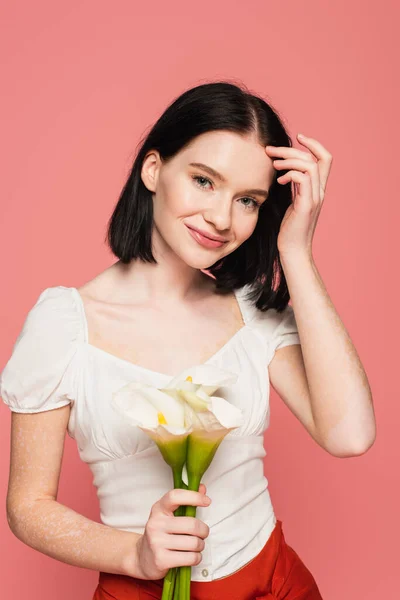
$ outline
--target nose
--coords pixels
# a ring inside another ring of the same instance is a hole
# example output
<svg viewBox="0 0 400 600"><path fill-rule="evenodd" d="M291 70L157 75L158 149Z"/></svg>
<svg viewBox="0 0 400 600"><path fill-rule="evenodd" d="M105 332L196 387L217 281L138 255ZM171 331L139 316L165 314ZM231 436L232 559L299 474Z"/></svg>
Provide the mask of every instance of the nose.
<svg viewBox="0 0 400 600"><path fill-rule="evenodd" d="M232 204L231 199L228 194L224 196L221 195L213 199L211 204L207 206L207 207L203 213L204 220L214 226L220 233L228 230L231 228L232 216Z"/></svg>

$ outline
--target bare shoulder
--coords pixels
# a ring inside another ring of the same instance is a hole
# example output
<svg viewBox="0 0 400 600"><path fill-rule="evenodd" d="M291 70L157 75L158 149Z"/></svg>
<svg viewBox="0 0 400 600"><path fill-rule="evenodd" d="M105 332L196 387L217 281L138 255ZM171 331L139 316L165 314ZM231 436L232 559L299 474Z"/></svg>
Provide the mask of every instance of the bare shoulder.
<svg viewBox="0 0 400 600"><path fill-rule="evenodd" d="M93 278L84 283L79 287L77 289L81 296L86 298L96 300L94 299L101 300L102 298L102 293L110 283L109 281L109 277L107 273L107 268L106 270L97 275Z"/></svg>
<svg viewBox="0 0 400 600"><path fill-rule="evenodd" d="M119 290L117 271L118 267L118 263L114 263L91 279L84 283L79 287L77 289L82 298L89 305L104 302L112 303L112 299L118 294L118 288Z"/></svg>

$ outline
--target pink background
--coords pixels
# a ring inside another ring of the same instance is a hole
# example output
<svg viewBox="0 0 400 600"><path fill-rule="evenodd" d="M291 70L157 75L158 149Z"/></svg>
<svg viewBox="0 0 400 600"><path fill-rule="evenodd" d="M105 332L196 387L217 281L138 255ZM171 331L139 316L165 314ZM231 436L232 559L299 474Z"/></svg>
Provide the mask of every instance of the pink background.
<svg viewBox="0 0 400 600"><path fill-rule="evenodd" d="M4 366L27 313L43 288L59 285L78 287L115 261L103 243L107 222L132 161L137 142L173 98L191 86L220 79L238 80L271 102L282 114L293 140L297 132L319 139L335 157L314 241L314 256L320 273L366 369L373 393L377 420L377 441L367 454L346 460L334 458L320 448L272 390L272 423L266 435L266 472L277 517L283 521L285 536L315 576L324 600L394 600L400 580L399 559L399 395L397 387L399 320L396 300L399 250L399 198L398 193L399 85L396 81L399 9L395 2L271 2L251 0L241 3L204 0L200 3L172 2L93 1L63 2L15 0L3 5L1 18L2 102L1 256L2 269L0 369ZM10 412L1 402L0 496L1 580L2 597L12 600L91 599L99 573L59 562L22 544L8 529L5 508L9 464ZM100 518L89 468L80 461L74 441L67 436L58 501L96 521Z"/></svg>

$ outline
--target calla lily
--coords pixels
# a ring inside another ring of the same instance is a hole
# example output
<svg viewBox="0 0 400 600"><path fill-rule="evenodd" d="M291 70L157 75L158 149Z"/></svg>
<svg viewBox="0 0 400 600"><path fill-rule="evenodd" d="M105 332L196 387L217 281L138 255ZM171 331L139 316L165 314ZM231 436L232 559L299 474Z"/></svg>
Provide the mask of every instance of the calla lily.
<svg viewBox="0 0 400 600"><path fill-rule="evenodd" d="M211 395L218 388L235 383L238 375L210 365L200 365L184 371L171 381L167 387L178 391L181 397L191 409L190 419L193 431L188 437L188 449L186 463L186 467L189 479L201 478L208 467L222 439L232 430L240 426L243 422L243 415L241 411L221 397Z"/></svg>
<svg viewBox="0 0 400 600"><path fill-rule="evenodd" d="M167 390L160 389L138 382L131 382L112 394L111 405L122 417L148 434L157 445L165 461L172 469L174 488L188 488L182 479L182 472L185 467L187 448L187 438L192 429L191 423L192 409L184 403L178 392L172 386ZM162 600L172 600L178 568L171 568L164 579ZM181 506L174 511L175 516L184 516L185 507Z"/></svg>
<svg viewBox="0 0 400 600"><path fill-rule="evenodd" d="M112 395L112 405L126 419L146 432L158 446L166 462L172 467L184 466L186 455L186 439L191 432L197 430L196 438L203 447L207 442L216 449L224 436L231 430L242 424L242 412L222 398L210 395L218 388L236 383L237 375L225 370L209 365L203 364L184 370L175 377L162 389L139 382L133 382L124 386ZM204 465L204 472L209 465Z"/></svg>
<svg viewBox="0 0 400 600"><path fill-rule="evenodd" d="M209 466L219 445L224 437L232 430L240 426L243 422L243 415L241 411L222 398L218 397L210 397L207 408L195 409L198 403L193 398L197 393L190 391L182 391L181 395L191 407L193 411L192 420L192 427L193 431L188 435L188 442L186 462L189 489L191 489L191 482L195 485L197 481L199 486L202 476Z"/></svg>
<svg viewBox="0 0 400 600"><path fill-rule="evenodd" d="M130 423L137 426L149 435L158 446L164 459L173 469L180 469L181 473L186 459L186 447L187 437L193 428L191 424L192 411L188 410L181 398L171 389L166 393L159 389L139 382L131 382L112 394L111 405Z"/></svg>
<svg viewBox="0 0 400 600"><path fill-rule="evenodd" d="M112 395L111 404L124 418L144 431L153 439L159 448L164 459L173 469L174 488L182 487L198 491L202 476L209 466L221 441L232 430L240 426L243 422L242 412L223 398L211 395L219 388L235 383L238 375L211 365L203 364L182 371L163 388L158 388L137 382L127 384ZM162 600L172 600L172 593L174 599L190 600L190 589L191 567L186 566L170 569L164 580ZM175 515L196 516L196 507L190 505L176 509ZM183 481L181 472L186 469L188 480L187 486Z"/></svg>
<svg viewBox="0 0 400 600"><path fill-rule="evenodd" d="M238 376L227 371L208 365L200 365L191 369L185 370L170 382L169 386L177 391L192 411L191 417L192 431L189 435L187 441L187 448L186 467L188 478L188 489L198 491L201 479L209 466L223 438L232 430L240 426L243 422L243 415L241 411L222 398L212 395L216 389L236 382ZM190 600L191 566L182 566L179 570L177 585L179 600ZM196 517L196 506L187 505L185 511L185 516Z"/></svg>

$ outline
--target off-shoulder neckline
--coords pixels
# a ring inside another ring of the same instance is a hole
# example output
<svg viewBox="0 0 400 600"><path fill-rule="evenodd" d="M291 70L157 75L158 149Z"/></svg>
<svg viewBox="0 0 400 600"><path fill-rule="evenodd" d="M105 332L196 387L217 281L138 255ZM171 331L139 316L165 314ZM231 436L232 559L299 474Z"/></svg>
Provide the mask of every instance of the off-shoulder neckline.
<svg viewBox="0 0 400 600"><path fill-rule="evenodd" d="M137 364L122 358L114 354L104 350L88 342L88 323L86 315L84 303L80 293L76 287L69 287L65 288L71 291L77 300L84 329L84 343L86 348L93 352L98 353L119 364L123 364L130 367L131 369L147 373L160 378L173 378L177 374L169 374L151 369ZM224 351L228 350L235 341L248 329L251 318L250 314L247 312L243 297L245 285L237 290L233 290L239 307L244 325L231 336L224 345L219 348L214 354L201 364L207 365L217 359ZM198 365L191 365L193 367Z"/></svg>

